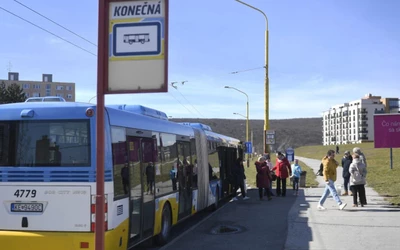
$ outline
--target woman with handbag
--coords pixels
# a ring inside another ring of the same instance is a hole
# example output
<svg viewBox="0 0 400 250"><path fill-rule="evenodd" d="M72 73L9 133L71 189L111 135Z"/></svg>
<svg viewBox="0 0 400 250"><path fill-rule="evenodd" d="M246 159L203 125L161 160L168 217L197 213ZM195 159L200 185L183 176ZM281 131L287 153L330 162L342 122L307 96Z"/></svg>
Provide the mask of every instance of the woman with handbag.
<svg viewBox="0 0 400 250"><path fill-rule="evenodd" d="M286 179L292 174L291 170L291 166L289 162L285 156L280 152L277 152L276 156L277 160L275 165L272 170L275 171L276 169L276 177L277 175L276 184L277 185L276 190L277 196L280 196L285 197L286 195ZM282 189L281 191L281 187L282 185Z"/></svg>
<svg viewBox="0 0 400 250"><path fill-rule="evenodd" d="M350 178L350 188L352 192L353 196L353 207L358 207L357 198L359 195L360 202L362 207L366 204L366 200L365 189L363 188L366 183L365 178L367 171L365 164L360 160L360 156L357 154L353 154L353 160L349 168Z"/></svg>
<svg viewBox="0 0 400 250"><path fill-rule="evenodd" d="M255 164L257 172L256 179L256 183L259 190L259 196L260 200L263 200L264 192L263 193L264 189L269 201L271 199L269 187L270 183L270 177L271 179L269 167L267 166L266 161L264 157L259 157Z"/></svg>

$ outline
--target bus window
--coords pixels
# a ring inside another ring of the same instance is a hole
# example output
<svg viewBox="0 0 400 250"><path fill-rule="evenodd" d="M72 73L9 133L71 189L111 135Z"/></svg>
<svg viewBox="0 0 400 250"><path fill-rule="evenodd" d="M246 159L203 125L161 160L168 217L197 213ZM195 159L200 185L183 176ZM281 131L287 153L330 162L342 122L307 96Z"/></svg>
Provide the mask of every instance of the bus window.
<svg viewBox="0 0 400 250"><path fill-rule="evenodd" d="M89 120L52 120L48 121L18 121L2 122L0 125L0 143L2 149L0 151L0 166L22 166L33 167L37 166L41 167L46 166L90 166L90 143Z"/></svg>
<svg viewBox="0 0 400 250"><path fill-rule="evenodd" d="M161 195L169 193L173 191L177 191L177 154L176 135L164 133L160 133L160 143L161 153L160 153L162 161L159 167L160 175L156 175L156 188L160 192L156 195Z"/></svg>

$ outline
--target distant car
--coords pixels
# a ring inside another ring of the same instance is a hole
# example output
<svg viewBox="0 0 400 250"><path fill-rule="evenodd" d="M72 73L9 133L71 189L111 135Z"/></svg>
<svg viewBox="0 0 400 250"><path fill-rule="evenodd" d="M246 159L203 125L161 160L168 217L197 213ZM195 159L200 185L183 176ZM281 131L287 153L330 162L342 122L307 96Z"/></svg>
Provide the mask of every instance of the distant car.
<svg viewBox="0 0 400 250"><path fill-rule="evenodd" d="M45 97L33 97L29 98L24 102L66 102L64 98L56 96L47 96Z"/></svg>

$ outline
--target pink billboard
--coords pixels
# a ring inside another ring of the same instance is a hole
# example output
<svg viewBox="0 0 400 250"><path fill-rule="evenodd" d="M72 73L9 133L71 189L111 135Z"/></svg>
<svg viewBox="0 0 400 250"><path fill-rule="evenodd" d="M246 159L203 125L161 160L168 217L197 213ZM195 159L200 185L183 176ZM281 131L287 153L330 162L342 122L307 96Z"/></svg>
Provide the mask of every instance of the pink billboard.
<svg viewBox="0 0 400 250"><path fill-rule="evenodd" d="M400 114L390 114L374 115L374 144L375 148L400 148Z"/></svg>

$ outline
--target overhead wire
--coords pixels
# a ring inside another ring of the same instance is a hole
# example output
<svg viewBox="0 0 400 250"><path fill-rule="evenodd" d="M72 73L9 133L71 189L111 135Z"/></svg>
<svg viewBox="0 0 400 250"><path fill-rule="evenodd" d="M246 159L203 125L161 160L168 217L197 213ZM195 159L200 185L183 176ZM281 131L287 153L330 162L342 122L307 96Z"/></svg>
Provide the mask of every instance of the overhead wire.
<svg viewBox="0 0 400 250"><path fill-rule="evenodd" d="M97 55L86 49L66 39L65 39L58 35L36 24L14 13L0 6L0 9L30 24L52 35L74 46L86 52L95 56L97 56Z"/></svg>
<svg viewBox="0 0 400 250"><path fill-rule="evenodd" d="M251 71L259 69L265 68L265 66L261 66L263 67L260 67L248 69L238 71L234 71L229 74L235 74L244 72Z"/></svg>
<svg viewBox="0 0 400 250"><path fill-rule="evenodd" d="M26 8L40 16L55 24L60 27L64 29L78 37L93 45L97 47L97 44L94 43L85 38L69 29L62 25L49 18L35 10L28 6L16 0L13 1L15 2Z"/></svg>
<svg viewBox="0 0 400 250"><path fill-rule="evenodd" d="M199 113L204 119L204 117L200 111L198 111L199 110L195 108L183 94L179 91L177 87L175 88L174 86L174 88L187 102L191 105L193 109L197 111L198 114ZM173 86L172 84L171 82L171 86Z"/></svg>
<svg viewBox="0 0 400 250"><path fill-rule="evenodd" d="M97 56L96 54L60 36L34 23L8 10L0 6L0 9L36 27L62 40L88 53L92 55ZM42 14L28 6L16 0L13 1L17 3L33 12L51 22L73 34L78 37L93 45L97 47L97 44L94 43L80 35L60 24ZM265 66L261 67L253 68L243 70L235 71L228 73L229 74L236 74L249 71L265 68ZM201 112L193 106L181 92L176 88L175 89L193 108L198 113L203 117L204 117ZM187 110L191 113L195 114L190 110L181 102L170 92L167 92L175 99Z"/></svg>
<svg viewBox="0 0 400 250"><path fill-rule="evenodd" d="M180 99L178 99L170 92L168 92L172 97L182 105L185 109L189 111L189 113L192 113L190 114L196 115L182 103L178 100Z"/></svg>

